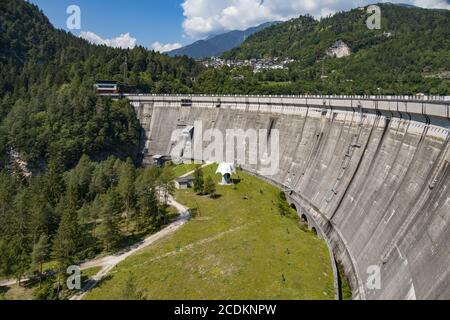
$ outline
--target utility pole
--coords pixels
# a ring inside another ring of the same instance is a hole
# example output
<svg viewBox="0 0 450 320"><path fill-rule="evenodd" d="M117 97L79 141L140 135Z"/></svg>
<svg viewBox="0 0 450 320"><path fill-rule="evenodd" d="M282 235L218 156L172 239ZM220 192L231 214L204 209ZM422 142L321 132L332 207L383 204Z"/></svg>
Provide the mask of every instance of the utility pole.
<svg viewBox="0 0 450 320"><path fill-rule="evenodd" d="M124 83L127 79L128 67L127 59L127 56L125 56L124 68L123 73L124 71Z"/></svg>
<svg viewBox="0 0 450 320"><path fill-rule="evenodd" d="M324 69L324 62L322 59L321 77L321 79L322 85L324 82L324 78L325 74Z"/></svg>

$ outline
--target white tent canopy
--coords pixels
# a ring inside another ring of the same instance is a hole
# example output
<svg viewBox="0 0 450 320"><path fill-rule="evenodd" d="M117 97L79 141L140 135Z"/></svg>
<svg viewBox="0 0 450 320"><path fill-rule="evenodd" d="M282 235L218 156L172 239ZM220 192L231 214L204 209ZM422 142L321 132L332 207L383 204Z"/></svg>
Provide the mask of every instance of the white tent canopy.
<svg viewBox="0 0 450 320"><path fill-rule="evenodd" d="M230 185L231 183L231 177L233 173L236 173L236 170L234 164L230 163L223 163L219 164L216 174L219 173L222 175L222 185Z"/></svg>
<svg viewBox="0 0 450 320"><path fill-rule="evenodd" d="M227 163L220 163L216 172L216 174L219 173L223 176L227 174L231 175L230 176L234 173L236 173L236 171L234 165L235 164Z"/></svg>

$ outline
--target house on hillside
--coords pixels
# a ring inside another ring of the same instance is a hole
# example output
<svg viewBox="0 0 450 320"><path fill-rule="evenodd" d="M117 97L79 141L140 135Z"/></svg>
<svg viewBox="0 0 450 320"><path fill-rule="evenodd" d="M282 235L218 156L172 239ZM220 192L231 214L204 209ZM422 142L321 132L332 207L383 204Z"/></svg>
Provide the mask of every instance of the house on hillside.
<svg viewBox="0 0 450 320"><path fill-rule="evenodd" d="M118 83L117 81L105 80L98 80L94 85L97 94L101 95L102 94L118 94L119 92Z"/></svg>

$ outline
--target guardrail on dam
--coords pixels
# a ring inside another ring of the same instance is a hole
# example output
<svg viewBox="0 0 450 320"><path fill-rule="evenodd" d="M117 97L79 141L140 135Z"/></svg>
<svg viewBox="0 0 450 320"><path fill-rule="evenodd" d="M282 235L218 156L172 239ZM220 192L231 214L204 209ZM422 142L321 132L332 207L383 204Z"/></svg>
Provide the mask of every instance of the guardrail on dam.
<svg viewBox="0 0 450 320"><path fill-rule="evenodd" d="M276 175L266 178L285 189L290 202L304 219L326 239L333 254L342 266L351 286L354 299L450 299L450 119L449 97L369 97L299 96L295 97L136 95L126 95L135 108L147 136L146 155L169 154L172 147L171 134L176 129L194 125L194 121L202 121L204 129L278 129L280 134L280 170ZM367 285L374 267L380 270L381 286L376 288ZM244 166L245 169L255 173L257 166Z"/></svg>

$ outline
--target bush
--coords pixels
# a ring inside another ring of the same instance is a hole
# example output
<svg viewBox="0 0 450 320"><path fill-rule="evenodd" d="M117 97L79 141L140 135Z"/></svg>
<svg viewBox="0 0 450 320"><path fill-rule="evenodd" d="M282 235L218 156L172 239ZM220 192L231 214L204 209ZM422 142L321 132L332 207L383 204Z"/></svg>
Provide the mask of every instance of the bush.
<svg viewBox="0 0 450 320"><path fill-rule="evenodd" d="M40 287L36 288L33 292L33 299L36 300L58 300L57 290L56 290L53 277L41 283Z"/></svg>

